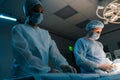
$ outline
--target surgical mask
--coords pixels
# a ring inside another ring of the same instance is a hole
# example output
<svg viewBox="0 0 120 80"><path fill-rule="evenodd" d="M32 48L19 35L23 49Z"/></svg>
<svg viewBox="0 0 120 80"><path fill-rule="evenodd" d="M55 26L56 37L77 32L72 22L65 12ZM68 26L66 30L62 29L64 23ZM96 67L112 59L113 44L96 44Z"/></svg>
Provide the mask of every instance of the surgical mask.
<svg viewBox="0 0 120 80"><path fill-rule="evenodd" d="M100 36L101 35L97 33L93 33L90 37L94 40L98 40Z"/></svg>
<svg viewBox="0 0 120 80"><path fill-rule="evenodd" d="M33 14L32 12L32 17L28 18L32 21L33 24L40 24L43 20L43 13L35 12Z"/></svg>

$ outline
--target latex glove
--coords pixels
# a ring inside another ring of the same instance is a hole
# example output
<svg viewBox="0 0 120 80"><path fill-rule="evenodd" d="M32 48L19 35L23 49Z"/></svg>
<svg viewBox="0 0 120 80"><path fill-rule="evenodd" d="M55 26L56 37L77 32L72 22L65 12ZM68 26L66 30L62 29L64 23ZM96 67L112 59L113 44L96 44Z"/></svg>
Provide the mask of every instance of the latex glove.
<svg viewBox="0 0 120 80"><path fill-rule="evenodd" d="M100 64L99 63L98 68L105 71L110 72L110 71L113 67L113 65L109 64Z"/></svg>
<svg viewBox="0 0 120 80"><path fill-rule="evenodd" d="M113 66L113 68L117 69L115 70L120 70L120 63L116 63L112 64Z"/></svg>
<svg viewBox="0 0 120 80"><path fill-rule="evenodd" d="M66 73L77 73L76 69L73 67L69 65L62 65L60 66L63 72Z"/></svg>

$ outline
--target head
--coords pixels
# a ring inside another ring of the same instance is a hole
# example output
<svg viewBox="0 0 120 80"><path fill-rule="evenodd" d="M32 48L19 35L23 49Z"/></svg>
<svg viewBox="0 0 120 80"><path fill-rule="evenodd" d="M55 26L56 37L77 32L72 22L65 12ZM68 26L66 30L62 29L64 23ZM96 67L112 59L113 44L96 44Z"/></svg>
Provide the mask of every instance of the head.
<svg viewBox="0 0 120 80"><path fill-rule="evenodd" d="M37 25L41 23L43 19L43 12L44 10L42 6L40 1L38 0L26 0L26 1L23 7L24 12L27 18L27 22L30 24L35 25Z"/></svg>
<svg viewBox="0 0 120 80"><path fill-rule="evenodd" d="M100 21L96 20L93 20L89 22L86 26L87 37L93 39L91 40L95 40L99 39L100 36L103 28L104 28L104 24Z"/></svg>

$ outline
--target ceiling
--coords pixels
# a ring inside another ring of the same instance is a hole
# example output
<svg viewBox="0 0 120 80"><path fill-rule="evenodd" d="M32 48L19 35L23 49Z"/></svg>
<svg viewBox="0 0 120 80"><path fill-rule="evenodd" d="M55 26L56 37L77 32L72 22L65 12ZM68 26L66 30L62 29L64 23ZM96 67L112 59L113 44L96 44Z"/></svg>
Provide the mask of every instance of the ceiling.
<svg viewBox="0 0 120 80"><path fill-rule="evenodd" d="M44 15L44 20L40 26L43 28L48 30L52 33L63 37L66 38L73 40L75 40L79 37L81 37L85 35L85 29L84 31L85 24L86 24L91 20L96 19L101 20L96 16L95 12L98 4L99 5L107 3L108 0L42 0L42 4L45 10ZM22 7L24 3L25 0L0 0L0 13L8 14L9 15L15 17L21 22L23 22L25 18L24 14L23 13ZM104 28L103 34L109 33L109 32L117 29L120 27L114 27L120 25L107 24L109 25L105 25L105 30ZM1 24L0 24L1 27L3 25Z"/></svg>

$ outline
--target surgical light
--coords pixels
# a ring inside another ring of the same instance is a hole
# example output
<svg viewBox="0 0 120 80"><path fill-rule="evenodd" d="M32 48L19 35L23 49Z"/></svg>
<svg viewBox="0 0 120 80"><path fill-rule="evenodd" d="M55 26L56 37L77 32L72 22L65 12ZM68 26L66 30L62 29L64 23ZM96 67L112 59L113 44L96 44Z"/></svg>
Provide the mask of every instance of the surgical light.
<svg viewBox="0 0 120 80"><path fill-rule="evenodd" d="M0 15L0 18L6 19L14 21L17 21L17 19L10 17L2 15Z"/></svg>
<svg viewBox="0 0 120 80"><path fill-rule="evenodd" d="M98 6L96 11L96 15L101 19L103 19L105 24L111 23L116 24L120 24L120 3L118 3L118 0L114 0L106 6L105 7L101 6ZM102 13L100 16L99 12L101 9Z"/></svg>

